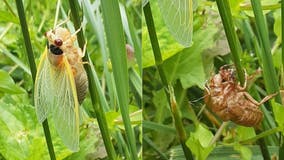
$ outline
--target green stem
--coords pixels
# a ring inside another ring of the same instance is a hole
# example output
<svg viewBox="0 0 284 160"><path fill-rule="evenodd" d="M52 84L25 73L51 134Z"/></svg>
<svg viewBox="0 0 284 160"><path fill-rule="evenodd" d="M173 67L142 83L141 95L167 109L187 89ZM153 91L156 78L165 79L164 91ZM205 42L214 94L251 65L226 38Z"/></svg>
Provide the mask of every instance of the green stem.
<svg viewBox="0 0 284 160"><path fill-rule="evenodd" d="M109 159L116 159L116 154L113 146L111 140L105 115L103 111L103 108L99 105L98 100L99 102L98 92L96 88L96 86L93 73L90 65L84 65L86 71L88 76L89 87L90 95L95 112L99 126L102 136ZM70 0L69 1L69 3L73 20L74 25L76 29L80 29L81 23L79 15L79 8L78 1ZM84 48L85 42L85 41L82 29L77 35L78 39L78 43L80 47L80 48ZM87 62L89 61L89 57L86 50L86 53L84 57L83 56L83 61Z"/></svg>
<svg viewBox="0 0 284 160"><path fill-rule="evenodd" d="M278 80L276 74L273 63L272 58L271 52L270 43L268 35L268 29L267 29L264 16L262 12L261 5L260 1L251 0L251 2L253 9L255 17L256 25L256 27L259 33L260 38L259 36L260 43L263 49L263 52L261 52L261 57L263 65L263 75L265 83L266 88L269 94L276 93L274 92L279 92ZM281 104L281 98L279 93L276 97L276 101Z"/></svg>
<svg viewBox="0 0 284 160"><path fill-rule="evenodd" d="M236 33L234 27L233 20L231 12L230 7L228 0L216 0L217 4L224 28L228 41L232 55L232 60L234 61L240 82L243 86L245 79L245 78L243 70L241 67L240 59L239 56L242 52L242 49ZM270 157L269 154L267 147L267 146L262 139L261 141L258 142L262 144L262 153L263 157Z"/></svg>
<svg viewBox="0 0 284 160"><path fill-rule="evenodd" d="M282 130L282 127L277 127L272 129L271 129L263 132L251 138L245 140L239 141L239 143L244 144L250 144L261 138L274 134Z"/></svg>
<svg viewBox="0 0 284 160"><path fill-rule="evenodd" d="M129 101L129 78L127 64L126 50L125 43L122 21L120 13L118 0L101 0L101 8L103 17L103 21L107 43L110 54L111 63L113 67L113 72L119 105L126 133L126 136L131 155L133 160L138 160L138 156L137 152L135 135L131 123L129 115L129 109L128 105Z"/></svg>
<svg viewBox="0 0 284 160"><path fill-rule="evenodd" d="M222 21L226 35L231 52L233 62L234 62L239 80L242 85L243 85L245 80L244 76L244 72L241 66L241 64L239 56L242 52L241 46L236 33L234 27L232 16L228 0L216 0L218 8Z"/></svg>
<svg viewBox="0 0 284 160"><path fill-rule="evenodd" d="M163 68L163 62L157 37L155 29L155 27L152 15L150 4L150 2L148 2L143 8L144 13L147 26L151 42L152 48L154 55L155 59L155 63L157 67L159 74L160 77L164 86L165 92L167 96L168 103L170 104L172 113L173 114L173 118L175 122L175 126L178 134L179 135L179 139L181 143L185 157L188 160L193 160L193 157L191 152L187 146L185 145L187 136L185 130L183 126L179 109L178 105L173 101L170 100L174 97L174 93L172 91L172 98L169 97L171 97L167 89L169 87L169 83L167 81Z"/></svg>
<svg viewBox="0 0 284 160"><path fill-rule="evenodd" d="M263 76L266 88L268 93L273 94L271 93L279 92L279 88L278 81L274 67L272 59L270 44L268 33L267 25L266 25L264 16L262 10L261 5L261 1L259 1L251 0L251 2L255 18L256 23L256 27L259 34L259 40L261 45L263 49L263 52L261 52L261 57L263 65ZM280 144L279 158L282 159L284 158L284 144ZM279 93L275 98L276 102L281 103L281 97Z"/></svg>
<svg viewBox="0 0 284 160"><path fill-rule="evenodd" d="M25 15L24 9L23 5L22 0L16 0L17 9L20 21L20 23L24 39L26 49L27 57L28 55L29 64L31 71L33 82L35 82L36 74L36 65L34 60L32 47L29 34L28 28ZM51 137L48 123L47 118L42 124L44 131L46 142L47 144L50 157L51 160L55 160L56 158L53 146Z"/></svg>
<svg viewBox="0 0 284 160"><path fill-rule="evenodd" d="M284 70L284 49L283 45L284 41L284 24L283 20L284 14L284 0L282 0L281 3L281 13L282 21L281 25L282 31L281 29L282 33L281 31L282 37L282 78L283 78L284 74L283 76L284 72L283 74ZM283 83L284 80L282 79L282 84L283 86L280 87L284 87L284 81Z"/></svg>
<svg viewBox="0 0 284 160"><path fill-rule="evenodd" d="M276 4L266 5L261 6L262 10L275 10L280 8L281 7L279 3ZM252 10L252 6L249 4L247 5L241 5L240 8L242 10Z"/></svg>
<svg viewBox="0 0 284 160"><path fill-rule="evenodd" d="M153 150L159 154L161 159L168 160L167 156L161 151L159 149L148 137L149 136L145 135L143 137L143 143L144 141L146 145L147 143L152 149L153 147Z"/></svg>

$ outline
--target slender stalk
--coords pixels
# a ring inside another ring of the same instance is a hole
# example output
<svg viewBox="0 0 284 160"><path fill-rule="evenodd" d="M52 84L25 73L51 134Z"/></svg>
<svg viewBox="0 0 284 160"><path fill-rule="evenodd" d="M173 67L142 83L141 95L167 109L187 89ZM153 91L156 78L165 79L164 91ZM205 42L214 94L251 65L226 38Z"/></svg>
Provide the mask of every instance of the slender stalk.
<svg viewBox="0 0 284 160"><path fill-rule="evenodd" d="M242 52L242 49L236 33L234 27L233 20L230 8L229 1L227 0L216 0L218 8L222 21L224 28L228 41L232 55L232 59L234 62L240 82L243 86L245 78L243 70L241 67L240 59L239 56ZM262 146L261 149L263 157L270 157L269 154L267 147L264 140L261 140L257 142Z"/></svg>
<svg viewBox="0 0 284 160"><path fill-rule="evenodd" d="M167 82L165 74L163 70L163 62L157 37L155 29L155 27L152 15L150 4L150 2L148 2L143 8L144 13L147 26L151 42L152 48L154 55L155 59L155 63L157 67L159 74L160 77L164 86L165 92L167 96L168 103L170 104L173 117L175 122L175 126L182 146L185 157L188 160L193 160L193 157L191 152L185 143L186 141L187 136L181 120L180 112L177 103L175 103L174 98L174 94L172 90L172 96L170 96L169 92L168 92L170 88L167 87L169 87L169 83Z"/></svg>
<svg viewBox="0 0 284 160"><path fill-rule="evenodd" d="M279 91L278 81L274 67L272 59L270 44L269 38L268 35L268 29L267 29L264 16L262 12L261 6L261 2L259 1L251 0L251 2L256 22L256 27L259 33L259 40L261 45L263 49L263 52L261 52L261 56L263 65L263 75L265 83L265 86L269 94L271 94ZM279 93L275 98L278 103L281 103L281 98Z"/></svg>
<svg viewBox="0 0 284 160"><path fill-rule="evenodd" d="M239 143L244 144L251 144L251 143L256 141L257 140L264 137L274 134L282 130L284 128L282 127L277 127L272 129L271 129L263 132L251 138L245 140L239 141Z"/></svg>
<svg viewBox="0 0 284 160"><path fill-rule="evenodd" d="M239 56L242 52L241 46L236 33L234 27L232 16L228 0L216 0L218 8L222 21L228 42L231 52L233 62L234 62L239 80L242 85L243 85L245 80L244 76L244 72L241 66L241 64Z"/></svg>
<svg viewBox="0 0 284 160"><path fill-rule="evenodd" d="M120 13L118 0L101 0L101 6L106 37L107 42L109 50L113 71L114 78L115 82L115 86L117 91L118 101L126 133L127 140L133 160L138 160L137 150L136 145L136 141L133 128L132 129L129 113L128 103L129 99L129 78L128 74L127 61L125 43L124 35L121 17Z"/></svg>
<svg viewBox="0 0 284 160"><path fill-rule="evenodd" d="M16 0L17 9L20 21L22 31L25 43L26 51L29 62L29 64L31 71L33 82L35 82L36 74L36 65L34 60L32 47L29 34L28 28L25 15L24 9L23 5L22 0ZM47 118L42 124L44 131L46 142L47 144L50 157L51 160L55 160L56 158L53 146L48 123ZM32 103L34 103L33 101Z"/></svg>
<svg viewBox="0 0 284 160"><path fill-rule="evenodd" d="M274 67L272 59L270 44L268 33L268 30L266 25L264 16L262 10L261 1L259 1L251 0L251 2L255 18L256 23L256 27L259 34L259 40L261 45L263 49L263 52L261 52L261 57L263 65L263 76L266 88L268 93L273 94L271 93L279 92L279 88L278 81ZM280 146L279 155L279 159L283 159L284 157L284 146L282 143ZM281 103L281 97L279 93L275 98L276 102ZM270 157L271 156L267 157L270 158Z"/></svg>
<svg viewBox="0 0 284 160"><path fill-rule="evenodd" d="M209 144L209 145L213 145L215 142L216 144L216 142L220 137L221 136L223 131L227 126L229 123L230 122L223 122L219 128L214 136L211 140Z"/></svg>
<svg viewBox="0 0 284 160"><path fill-rule="evenodd" d="M282 37L282 44L284 43L284 24L283 20L284 14L284 1L282 0L281 3L281 14L282 20L281 27L282 31L281 29L282 33L281 31ZM282 75L284 71L284 50L283 45L282 46ZM283 85L284 85L283 83L284 83L283 81L282 84ZM284 86L282 86L280 87L284 87Z"/></svg>
<svg viewBox="0 0 284 160"><path fill-rule="evenodd" d="M145 135L143 137L143 142L144 142L149 145L149 146L153 148L154 151L158 153L161 157L159 158L166 160L168 160L167 155L166 155L161 151L159 149L148 137L149 136Z"/></svg>
<svg viewBox="0 0 284 160"><path fill-rule="evenodd" d="M84 65L86 71L88 76L89 85L89 89L92 102L95 112L98 122L99 126L102 136L109 159L116 159L116 154L110 138L110 136L106 119L103 109L99 104L98 101L99 101L98 92L95 86L96 86L93 73L90 65ZM69 3L73 20L74 25L76 29L79 29L81 25L81 21L79 15L79 8L78 1L70 0L69 1ZM80 47L80 48L84 48L85 42L84 37L82 29L77 35L78 39L78 43ZM87 62L89 61L89 57L86 50L86 54L83 58L84 61Z"/></svg>
<svg viewBox="0 0 284 160"><path fill-rule="evenodd" d="M274 4L264 5L262 7L262 10L275 10L280 8L281 7L279 3ZM240 8L242 10L252 10L252 6L249 4L245 5L241 5Z"/></svg>

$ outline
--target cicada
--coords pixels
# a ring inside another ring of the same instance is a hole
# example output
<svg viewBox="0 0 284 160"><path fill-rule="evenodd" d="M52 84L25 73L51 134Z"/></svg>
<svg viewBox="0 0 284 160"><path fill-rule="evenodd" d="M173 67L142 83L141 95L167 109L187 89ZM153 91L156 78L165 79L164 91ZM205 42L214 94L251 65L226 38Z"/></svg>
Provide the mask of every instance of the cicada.
<svg viewBox="0 0 284 160"><path fill-rule="evenodd" d="M79 151L79 106L86 96L88 85L87 75L84 69L82 60L83 54L82 50L73 44L76 40L76 34L79 30L72 34L68 29L61 27L57 27L45 33L47 40L47 46L44 52L41 56L36 76L35 85L34 98L37 117L39 122L43 122L50 114L53 118L55 127L64 144L70 149L74 151Z"/></svg>
<svg viewBox="0 0 284 160"><path fill-rule="evenodd" d="M246 81L243 87L238 83L235 74L235 68L230 68L226 65L221 67L218 74L211 77L206 87L206 95L205 102L215 114L219 116L223 121L227 121L231 120L237 124L249 127L258 126L261 121L263 117L263 113L259 108L259 106L276 95L277 94L272 94L267 96L259 102L252 98L248 92L246 92L247 76L246 77Z"/></svg>

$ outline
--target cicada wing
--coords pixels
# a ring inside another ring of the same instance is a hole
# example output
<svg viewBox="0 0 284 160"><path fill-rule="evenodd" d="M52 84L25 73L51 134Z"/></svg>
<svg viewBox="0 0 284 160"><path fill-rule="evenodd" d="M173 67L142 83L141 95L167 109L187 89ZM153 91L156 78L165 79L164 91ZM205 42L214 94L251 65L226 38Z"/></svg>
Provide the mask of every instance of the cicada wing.
<svg viewBox="0 0 284 160"><path fill-rule="evenodd" d="M58 91L55 97L54 101L56 106L53 111L53 117L56 129L64 144L70 149L74 151L78 151L79 149L79 105L77 97L75 82L71 67L66 58L64 56L63 60L63 64L62 68L58 71L56 77L56 81L54 82L54 86L57 91Z"/></svg>
<svg viewBox="0 0 284 160"><path fill-rule="evenodd" d="M53 106L54 90L52 85L53 78L51 70L52 70L51 64L49 63L47 55L47 50L46 48L44 52L41 56L36 76L34 94L34 100L36 112L38 120L42 123L47 117L51 107Z"/></svg>

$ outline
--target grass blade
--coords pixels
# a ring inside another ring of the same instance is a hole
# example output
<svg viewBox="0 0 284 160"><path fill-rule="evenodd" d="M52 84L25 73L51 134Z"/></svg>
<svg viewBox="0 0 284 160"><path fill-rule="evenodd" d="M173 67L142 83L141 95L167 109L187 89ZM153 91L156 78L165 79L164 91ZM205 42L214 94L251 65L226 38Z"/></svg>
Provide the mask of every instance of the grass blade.
<svg viewBox="0 0 284 160"><path fill-rule="evenodd" d="M36 65L34 59L32 47L28 29L23 5L22 0L16 0L16 3L19 17L22 31L25 43L26 50L28 58L31 71L32 75L33 82L35 82L36 74ZM49 154L51 159L54 160L56 159L54 150L50 133L47 118L42 124L43 126L45 137L48 148Z"/></svg>
<svg viewBox="0 0 284 160"><path fill-rule="evenodd" d="M106 35L107 43L109 48L110 56L112 64L113 71L117 92L118 97L118 101L126 131L126 134L132 157L132 159L136 160L138 159L137 155L136 142L133 129L132 129L129 115L128 104L129 97L128 93L129 89L128 82L129 82L127 64L125 41L124 37L122 24L118 1L116 0L107 0L109 1L102 0L101 3L104 24Z"/></svg>
<svg viewBox="0 0 284 160"><path fill-rule="evenodd" d="M171 103L169 92L168 93L167 89L169 86L163 68L163 62L159 45L157 37L151 9L149 1L143 8L144 13L145 17L146 23L148 30L155 59L155 63L157 67L159 74L160 77L164 86L165 92L167 96L168 103L170 104L173 117L175 122L175 126L183 149L184 154L186 159L191 160L193 159L192 153L186 145L185 143L187 138L186 133L181 120L179 108L177 104L178 103ZM174 93L172 91L172 97L174 97Z"/></svg>
<svg viewBox="0 0 284 160"><path fill-rule="evenodd" d="M239 56L242 51L237 35L235 31L230 8L228 0L216 0L218 8L222 21L228 42L231 52L231 56L237 71L237 74L240 82L243 86L245 80L244 76L244 72L241 66L240 60Z"/></svg>
<svg viewBox="0 0 284 160"><path fill-rule="evenodd" d="M277 78L272 59L270 44L268 34L268 29L267 29L263 13L262 14L261 3L262 2L258 1L251 0L253 11L255 16L256 24L257 29L259 33L259 38L262 48L263 46L263 50L261 53L261 57L263 65L263 76L265 83L266 88L269 94L271 94L279 91L279 87ZM281 98L279 94L276 97L276 101L281 104Z"/></svg>
<svg viewBox="0 0 284 160"><path fill-rule="evenodd" d="M94 74L91 69L90 65L86 65L84 66L88 76L89 85L89 89L91 98L96 115L101 133L103 138L107 153L109 157L109 159L116 159L116 154L114 150L114 148L111 141L107 123L105 115L103 111L103 109L98 103L99 99L98 94L98 92L96 88L96 84L94 78ZM79 15L79 6L77 1L69 0L69 4L71 9L71 13L73 18L73 22L76 29L80 28L81 25L81 21ZM77 35L78 39L78 43L81 49L82 48L83 48L85 44L84 36L82 30L79 31ZM89 61L89 57L86 50L85 58L83 56L83 60L87 62Z"/></svg>

